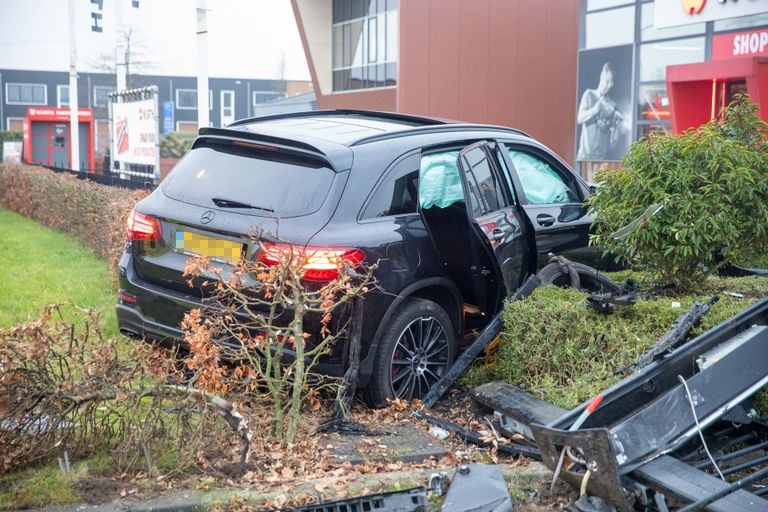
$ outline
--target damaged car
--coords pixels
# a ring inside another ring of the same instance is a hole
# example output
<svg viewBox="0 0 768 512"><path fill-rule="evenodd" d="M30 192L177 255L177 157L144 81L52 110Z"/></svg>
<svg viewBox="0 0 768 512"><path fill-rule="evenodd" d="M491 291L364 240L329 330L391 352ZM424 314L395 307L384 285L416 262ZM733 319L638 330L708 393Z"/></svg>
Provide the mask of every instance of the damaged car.
<svg viewBox="0 0 768 512"><path fill-rule="evenodd" d="M122 333L138 338L184 342L180 324L186 312L206 302L203 287L191 287L183 273L190 255L208 256L218 265L230 265L242 258L270 262L283 251L299 248L309 255L303 279L309 282L328 282L339 272L322 263L330 258L340 258L352 265L375 265L376 288L365 297L359 380L373 406L395 397L410 399L421 397L444 375L463 345L501 309L504 298L540 267L550 253L574 255L587 247L591 220L583 203L591 188L562 159L526 133L510 128L445 121L393 113L335 110L271 116L238 121L225 128L202 128L192 148L151 195L139 202L130 218L126 249L119 265L118 321ZM317 368L330 375L342 375L345 365L343 343L337 343ZM320 316L305 318L310 344L321 328ZM286 308L277 321L288 323L293 312ZM248 235L259 232L263 239L255 241ZM336 325L343 325L343 314L336 317Z"/></svg>

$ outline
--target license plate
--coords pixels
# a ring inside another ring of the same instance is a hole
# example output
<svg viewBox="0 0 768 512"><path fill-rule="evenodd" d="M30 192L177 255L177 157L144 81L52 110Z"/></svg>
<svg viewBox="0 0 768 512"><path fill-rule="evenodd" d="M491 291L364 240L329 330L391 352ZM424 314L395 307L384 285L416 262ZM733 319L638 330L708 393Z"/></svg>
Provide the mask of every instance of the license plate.
<svg viewBox="0 0 768 512"><path fill-rule="evenodd" d="M223 239L181 230L176 231L175 249L179 252L194 256L204 256L216 260L228 263L235 265L240 261L243 250L243 244Z"/></svg>

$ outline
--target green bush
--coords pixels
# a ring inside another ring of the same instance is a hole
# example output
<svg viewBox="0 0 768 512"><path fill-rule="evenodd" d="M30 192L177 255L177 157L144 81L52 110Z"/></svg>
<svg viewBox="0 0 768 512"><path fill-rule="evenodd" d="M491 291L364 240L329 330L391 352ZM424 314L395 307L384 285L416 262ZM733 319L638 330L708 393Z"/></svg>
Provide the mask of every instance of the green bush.
<svg viewBox="0 0 768 512"><path fill-rule="evenodd" d="M125 227L128 214L139 199L147 195L148 191L137 191L97 184L69 174L54 172L44 168L26 165L0 164L0 206L34 219L44 225L74 237L98 255L108 260L114 274L125 243Z"/></svg>
<svg viewBox="0 0 768 512"><path fill-rule="evenodd" d="M632 262L635 266L656 272L664 280L692 290L721 265L765 254L768 249L768 157L766 153L767 126L756 115L756 106L743 97L727 107L724 122L712 122L679 135L654 136L635 142L625 158L622 169L601 171L597 176L598 192L590 199L590 206L597 219L593 243ZM657 214L646 218L622 237L614 238L612 233L639 217L652 204L663 204Z"/></svg>
<svg viewBox="0 0 768 512"><path fill-rule="evenodd" d="M195 132L182 132L177 131L168 133L161 141L160 146L160 155L164 158L180 158L189 151L197 135Z"/></svg>
<svg viewBox="0 0 768 512"><path fill-rule="evenodd" d="M506 304L503 315L504 327L501 343L489 367L475 366L461 379L464 384L473 386L488 381L500 380L523 387L529 392L564 408L571 408L605 390L623 377L614 375L615 371L632 363L636 357L653 344L695 300L706 300L710 294L721 290L738 291L746 295L745 300L722 295L693 333L698 334L714 326L745 308L757 298L768 294L768 279L759 277L729 279L711 278L699 296L663 297L639 301L632 307L618 307L613 315L600 314L586 306L586 294L580 291L549 286L538 289L527 299Z"/></svg>

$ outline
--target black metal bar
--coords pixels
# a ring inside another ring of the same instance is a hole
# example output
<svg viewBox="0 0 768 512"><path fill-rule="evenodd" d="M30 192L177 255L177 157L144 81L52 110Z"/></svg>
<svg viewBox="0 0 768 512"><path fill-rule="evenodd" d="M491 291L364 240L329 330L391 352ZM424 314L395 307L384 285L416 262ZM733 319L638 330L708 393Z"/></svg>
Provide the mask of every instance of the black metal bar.
<svg viewBox="0 0 768 512"><path fill-rule="evenodd" d="M417 419L426 421L431 424L456 433L468 442L484 447L488 447L492 444L480 438L480 435L458 424L429 415L422 412L417 412L412 415ZM516 456L522 455L535 460L541 460L541 453L537 448L514 443L506 444L500 442L497 446L498 451Z"/></svg>
<svg viewBox="0 0 768 512"><path fill-rule="evenodd" d="M462 353L439 381L433 385L427 394L422 400L424 406L431 408L441 396L445 393L461 374L501 331L503 325L502 318L502 312L498 312L471 345ZM530 275L515 293L511 300L519 300L531 294L541 283L537 275Z"/></svg>
<svg viewBox="0 0 768 512"><path fill-rule="evenodd" d="M755 445L752 445L716 458L718 464L728 461L761 449L767 447L768 447L768 441L766 441ZM703 462L699 463L694 466L698 469L703 469L712 465L712 461L708 459Z"/></svg>
<svg viewBox="0 0 768 512"><path fill-rule="evenodd" d="M716 492L697 501L677 511L678 512L692 512L700 510L710 504L740 489L745 486L762 479L768 476L768 466L742 479L741 479Z"/></svg>
<svg viewBox="0 0 768 512"><path fill-rule="evenodd" d="M768 456L763 456L758 458L757 458L738 465L734 466L722 471L723 476L727 476L748 469L765 462L768 462Z"/></svg>

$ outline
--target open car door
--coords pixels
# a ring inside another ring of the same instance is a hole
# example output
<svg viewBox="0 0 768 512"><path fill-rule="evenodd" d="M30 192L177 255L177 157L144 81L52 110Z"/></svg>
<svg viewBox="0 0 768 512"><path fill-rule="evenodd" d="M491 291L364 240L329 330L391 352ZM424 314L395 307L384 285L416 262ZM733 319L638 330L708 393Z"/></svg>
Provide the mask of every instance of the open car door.
<svg viewBox="0 0 768 512"><path fill-rule="evenodd" d="M565 254L574 249L582 249L588 247L589 231L592 219L588 214L584 204L584 193L575 175L560 162L536 148L520 144L500 144L500 161L509 167L511 177L519 194L520 203L535 233L539 265L545 264L548 253Z"/></svg>
<svg viewBox="0 0 768 512"><path fill-rule="evenodd" d="M446 274L457 283L466 302L476 305L483 313L494 313L499 309L506 294L514 292L522 281L528 250L523 223L521 223L512 191L494 159L489 142L478 142L462 149L427 153L422 158L420 181L420 203L422 215L438 250L444 261Z"/></svg>

